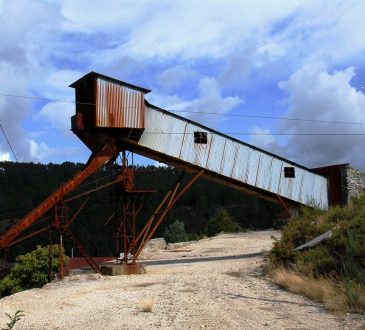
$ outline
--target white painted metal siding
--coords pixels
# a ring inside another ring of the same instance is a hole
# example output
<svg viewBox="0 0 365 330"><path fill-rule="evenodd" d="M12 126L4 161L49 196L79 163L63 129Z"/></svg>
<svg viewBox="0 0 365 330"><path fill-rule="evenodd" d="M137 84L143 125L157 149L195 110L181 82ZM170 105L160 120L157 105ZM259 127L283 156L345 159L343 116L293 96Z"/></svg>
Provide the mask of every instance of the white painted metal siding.
<svg viewBox="0 0 365 330"><path fill-rule="evenodd" d="M264 190L303 204L307 204L314 201L323 208L328 208L327 179L291 162L243 143L215 132L184 119L154 108L146 107L146 128L139 142L141 146L178 159L186 163L195 165L221 175ZM208 144L194 144L194 133L198 131L207 132ZM284 167L295 167L295 178L284 178Z"/></svg>

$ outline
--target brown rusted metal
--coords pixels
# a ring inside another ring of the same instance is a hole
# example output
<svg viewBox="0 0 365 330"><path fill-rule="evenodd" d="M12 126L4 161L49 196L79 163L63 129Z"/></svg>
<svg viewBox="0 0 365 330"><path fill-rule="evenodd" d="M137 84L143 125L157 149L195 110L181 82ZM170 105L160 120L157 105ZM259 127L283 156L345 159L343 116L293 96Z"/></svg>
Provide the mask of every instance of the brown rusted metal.
<svg viewBox="0 0 365 330"><path fill-rule="evenodd" d="M146 236L145 240L141 243L136 252L133 256L133 263L135 263L139 256L142 251L147 243L152 237L159 226L166 216L167 214L174 205L197 180L203 175L204 171L205 170L201 170L182 188L180 192L176 195L178 186L174 190L166 207L150 231Z"/></svg>
<svg viewBox="0 0 365 330"><path fill-rule="evenodd" d="M97 191L101 190L105 188L113 185L121 181L121 178L115 178L117 179L113 181L105 184L96 188L92 189L82 193L78 194L66 199L64 199L64 202L67 203L71 201L79 198L90 194Z"/></svg>
<svg viewBox="0 0 365 330"><path fill-rule="evenodd" d="M87 262L92 269L97 273L98 273L102 272L98 264L85 248L70 229L71 228L67 228L63 231L74 245L81 255Z"/></svg>
<svg viewBox="0 0 365 330"><path fill-rule="evenodd" d="M59 275L60 279L63 279L64 275L64 267L63 250L63 239L62 232L59 232L58 252L59 256Z"/></svg>
<svg viewBox="0 0 365 330"><path fill-rule="evenodd" d="M138 90L108 81L101 77L96 77L96 120L95 125L96 127L119 128L127 128L144 129L145 125L145 112L144 93Z"/></svg>
<svg viewBox="0 0 365 330"><path fill-rule="evenodd" d="M49 252L48 250L49 254L48 275L48 281L51 282L53 280L52 275L53 275L52 272L53 254L53 247L52 232L52 228L50 228L49 231Z"/></svg>
<svg viewBox="0 0 365 330"><path fill-rule="evenodd" d="M346 205L348 199L346 185L346 177L345 173L346 169L350 164L344 164L332 165L313 169L313 171L328 178L328 186L329 206L335 206L337 205L342 206Z"/></svg>
<svg viewBox="0 0 365 330"><path fill-rule="evenodd" d="M64 226L66 228L68 228L76 218L79 214L81 211L85 206L90 199L90 197L88 198L83 202L75 213L71 218L71 219L66 222Z"/></svg>
<svg viewBox="0 0 365 330"><path fill-rule="evenodd" d="M53 227L53 225L49 225L45 227L31 233L23 236L21 238L14 240L6 245L7 247L11 247L25 240L38 235L49 230Z"/></svg>
<svg viewBox="0 0 365 330"><path fill-rule="evenodd" d="M49 210L63 200L65 196L74 189L88 177L102 166L109 160L119 153L115 146L115 145L107 143L99 152L91 156L84 170L81 171L74 176L75 177L64 184L29 213L17 223L4 233L0 238L0 249L3 248L10 243L26 229L28 228Z"/></svg>
<svg viewBox="0 0 365 330"><path fill-rule="evenodd" d="M281 217L289 219L292 215L292 214L289 207L287 205L282 198L278 195L277 194L277 198L282 206L283 206L285 215Z"/></svg>
<svg viewBox="0 0 365 330"><path fill-rule="evenodd" d="M147 231L148 231L153 221L164 205L172 192L172 190L169 190L166 194L165 196L156 209L148 220L144 227L143 228L138 235L136 239L132 242L127 254L131 253L133 249L137 246L140 240L145 233Z"/></svg>

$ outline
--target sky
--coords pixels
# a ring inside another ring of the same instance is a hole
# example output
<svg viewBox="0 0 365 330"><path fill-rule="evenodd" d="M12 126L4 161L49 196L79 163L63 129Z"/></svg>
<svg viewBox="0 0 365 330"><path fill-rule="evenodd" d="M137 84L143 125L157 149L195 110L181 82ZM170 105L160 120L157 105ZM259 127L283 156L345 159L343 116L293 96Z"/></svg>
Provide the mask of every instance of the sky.
<svg viewBox="0 0 365 330"><path fill-rule="evenodd" d="M361 0L257 0L186 0L182 1L162 0L0 0L0 123L14 151L13 155L4 135L0 131L0 160L14 160L43 163L85 162L91 153L70 130L70 117L75 113L74 90L69 85L90 71L94 71L153 90L146 97L152 103L167 110L184 111L179 114L249 143L311 168L332 164L349 163L360 169L365 170L365 112L365 30L364 23L365 1ZM275 117L305 120L283 120L261 117Z"/></svg>

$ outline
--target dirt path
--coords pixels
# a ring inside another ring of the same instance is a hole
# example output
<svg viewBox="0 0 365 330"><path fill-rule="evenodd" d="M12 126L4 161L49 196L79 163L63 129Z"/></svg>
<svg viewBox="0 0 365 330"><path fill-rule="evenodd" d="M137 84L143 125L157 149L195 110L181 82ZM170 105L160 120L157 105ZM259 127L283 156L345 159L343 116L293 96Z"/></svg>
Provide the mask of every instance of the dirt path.
<svg viewBox="0 0 365 330"><path fill-rule="evenodd" d="M221 235L212 239L206 239L186 245L178 245L169 250L160 250L153 247L144 254L144 258L173 259L180 258L190 261L186 263L176 263L147 266L147 274L115 277L102 277L98 275L73 276L59 283L52 283L41 289L35 289L13 295L0 300L0 327L4 327L7 320L3 312L13 313L19 309L24 310L25 316L14 328L16 329L192 329L356 329L365 322L365 317L360 315L346 315L341 317L330 314L320 305L300 296L288 293L280 289L263 276L261 269L264 257L256 254L270 248L272 243L271 235L280 235L274 231L229 235ZM154 305L151 313L141 312L142 303ZM196 258L206 258L202 262Z"/></svg>

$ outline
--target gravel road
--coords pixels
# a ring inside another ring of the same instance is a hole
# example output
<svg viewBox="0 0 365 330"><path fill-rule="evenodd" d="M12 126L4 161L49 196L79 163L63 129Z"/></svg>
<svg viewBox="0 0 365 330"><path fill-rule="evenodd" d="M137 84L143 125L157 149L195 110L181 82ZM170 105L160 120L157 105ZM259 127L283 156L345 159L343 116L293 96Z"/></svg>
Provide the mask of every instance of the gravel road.
<svg viewBox="0 0 365 330"><path fill-rule="evenodd" d="M0 329L8 322L4 312L12 314L17 310L24 310L25 315L13 329L203 329L357 329L365 323L365 315L334 315L326 311L323 306L298 295L291 294L281 289L264 276L262 270L264 258L261 252L270 249L272 242L271 236L280 236L278 230L235 234L223 234L213 238L205 239L187 244L177 244L165 250L158 239L141 255L146 261L147 274L107 277L99 275L78 275L67 277L64 281L51 283L40 289L33 289L0 299ZM143 308L152 308L152 312L143 312Z"/></svg>

